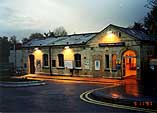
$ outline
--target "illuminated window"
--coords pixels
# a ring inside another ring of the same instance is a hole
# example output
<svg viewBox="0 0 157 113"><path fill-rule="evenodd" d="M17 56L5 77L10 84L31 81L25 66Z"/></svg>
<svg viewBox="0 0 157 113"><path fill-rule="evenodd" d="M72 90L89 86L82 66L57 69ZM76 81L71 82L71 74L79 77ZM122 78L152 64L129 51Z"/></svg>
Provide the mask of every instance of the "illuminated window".
<svg viewBox="0 0 157 113"><path fill-rule="evenodd" d="M56 67L56 60L52 60L52 67Z"/></svg>
<svg viewBox="0 0 157 113"><path fill-rule="evenodd" d="M113 54L112 57L112 69L116 69L116 54Z"/></svg>
<svg viewBox="0 0 157 113"><path fill-rule="evenodd" d="M106 68L109 68L109 55L105 55L105 59L106 63L105 61L106 65Z"/></svg>
<svg viewBox="0 0 157 113"><path fill-rule="evenodd" d="M62 54L58 54L59 66L60 67L64 67L64 55Z"/></svg>
<svg viewBox="0 0 157 113"><path fill-rule="evenodd" d="M76 54L74 55L75 63L75 67L81 67L81 55L80 54Z"/></svg>
<svg viewBox="0 0 157 113"><path fill-rule="evenodd" d="M48 66L48 54L43 54L43 66Z"/></svg>

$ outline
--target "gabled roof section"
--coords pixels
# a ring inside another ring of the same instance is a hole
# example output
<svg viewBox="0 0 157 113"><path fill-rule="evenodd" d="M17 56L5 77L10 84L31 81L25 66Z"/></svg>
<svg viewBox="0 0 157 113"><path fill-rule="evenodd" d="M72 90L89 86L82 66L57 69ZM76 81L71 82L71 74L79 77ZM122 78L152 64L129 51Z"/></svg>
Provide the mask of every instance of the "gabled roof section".
<svg viewBox="0 0 157 113"><path fill-rule="evenodd" d="M138 39L142 41L150 41L157 40L157 38L152 37L148 35L142 31L129 28L120 27L115 25L110 24L109 26L112 26L127 34L134 37L134 38Z"/></svg>
<svg viewBox="0 0 157 113"><path fill-rule="evenodd" d="M86 44L88 40L89 40L97 34L98 33L85 33L83 34L76 34L70 35L59 37L52 37L44 39L34 39L25 44L23 47L30 47L45 46L50 46L54 45L58 46L67 45L79 45Z"/></svg>
<svg viewBox="0 0 157 113"><path fill-rule="evenodd" d="M23 45L23 47L30 47L47 46L56 46L54 45L58 46L73 45L84 45L102 32L109 27L112 27L118 29L122 32L127 34L133 37L138 40L145 41L157 41L157 36L149 36L143 32L142 31L129 28L120 27L115 25L109 24L111 25L109 25L101 31L100 32L92 33L77 34L69 35L58 37L52 37L44 39L34 39Z"/></svg>
<svg viewBox="0 0 157 113"><path fill-rule="evenodd" d="M33 39L28 42L22 46L25 47L31 47L42 46L46 46L51 42L56 40L58 38L52 37L54 38L50 37L52 38L40 39Z"/></svg>

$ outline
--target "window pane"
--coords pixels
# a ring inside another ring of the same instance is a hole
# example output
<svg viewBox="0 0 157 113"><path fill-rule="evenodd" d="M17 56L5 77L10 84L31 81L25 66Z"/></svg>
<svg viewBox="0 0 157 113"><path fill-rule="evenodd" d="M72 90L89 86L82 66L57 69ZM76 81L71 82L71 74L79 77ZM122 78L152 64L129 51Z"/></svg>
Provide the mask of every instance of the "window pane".
<svg viewBox="0 0 157 113"><path fill-rule="evenodd" d="M75 59L75 67L81 67L81 55L80 54L76 54L74 55Z"/></svg>
<svg viewBox="0 0 157 113"><path fill-rule="evenodd" d="M60 67L64 67L64 58L63 54L58 54L59 65Z"/></svg>
<svg viewBox="0 0 157 113"><path fill-rule="evenodd" d="M43 57L43 66L48 66L48 54L44 54Z"/></svg>
<svg viewBox="0 0 157 113"><path fill-rule="evenodd" d="M100 70L100 60L95 60L95 70Z"/></svg>
<svg viewBox="0 0 157 113"><path fill-rule="evenodd" d="M109 55L105 55L106 67L107 68L109 68Z"/></svg>
<svg viewBox="0 0 157 113"><path fill-rule="evenodd" d="M81 61L76 61L75 64L76 62L76 67L81 67Z"/></svg>

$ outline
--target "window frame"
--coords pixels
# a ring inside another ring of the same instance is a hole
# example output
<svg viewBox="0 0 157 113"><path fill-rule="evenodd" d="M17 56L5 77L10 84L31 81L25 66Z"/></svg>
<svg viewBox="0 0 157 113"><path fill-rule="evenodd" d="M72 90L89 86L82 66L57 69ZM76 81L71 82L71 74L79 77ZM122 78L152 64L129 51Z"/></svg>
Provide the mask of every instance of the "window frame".
<svg viewBox="0 0 157 113"><path fill-rule="evenodd" d="M49 67L49 62L48 64L49 60L48 62L48 56L49 58L48 54L43 54L43 64L42 62L44 68L45 67Z"/></svg>
<svg viewBox="0 0 157 113"><path fill-rule="evenodd" d="M105 69L109 69L110 68L110 61L109 62L110 58L109 58L109 54L105 54ZM107 59L109 59L107 60ZM107 57L108 57L108 58Z"/></svg>
<svg viewBox="0 0 157 113"><path fill-rule="evenodd" d="M75 54L74 55L75 68L81 68L82 64L81 66L81 54L77 53Z"/></svg>
<svg viewBox="0 0 157 113"><path fill-rule="evenodd" d="M64 56L65 55L61 54L56 55L58 56L58 67L59 67L63 68L64 66Z"/></svg>

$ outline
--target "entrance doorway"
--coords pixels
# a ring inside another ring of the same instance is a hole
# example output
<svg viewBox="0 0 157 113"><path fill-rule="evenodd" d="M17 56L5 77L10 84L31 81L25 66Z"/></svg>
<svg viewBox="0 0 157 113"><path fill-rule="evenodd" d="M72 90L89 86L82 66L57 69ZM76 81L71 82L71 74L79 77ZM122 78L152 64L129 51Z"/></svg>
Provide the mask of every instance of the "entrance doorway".
<svg viewBox="0 0 157 113"><path fill-rule="evenodd" d="M126 77L131 76L136 78L136 55L135 51L131 50L126 50L128 51L124 52L123 57L123 77Z"/></svg>
<svg viewBox="0 0 157 113"><path fill-rule="evenodd" d="M35 74L35 70L34 61L34 55L29 55L30 67L30 74Z"/></svg>

